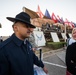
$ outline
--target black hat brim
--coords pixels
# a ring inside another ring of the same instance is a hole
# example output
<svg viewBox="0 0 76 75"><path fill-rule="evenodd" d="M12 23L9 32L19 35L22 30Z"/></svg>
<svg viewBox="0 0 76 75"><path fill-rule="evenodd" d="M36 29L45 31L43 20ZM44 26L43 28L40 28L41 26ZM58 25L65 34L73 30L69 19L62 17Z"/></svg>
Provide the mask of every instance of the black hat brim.
<svg viewBox="0 0 76 75"><path fill-rule="evenodd" d="M28 26L29 24L29 27L33 28L37 28L35 26L30 23L27 22L27 21L17 18L15 18L7 17L8 20L13 22L18 21L20 21L27 24Z"/></svg>

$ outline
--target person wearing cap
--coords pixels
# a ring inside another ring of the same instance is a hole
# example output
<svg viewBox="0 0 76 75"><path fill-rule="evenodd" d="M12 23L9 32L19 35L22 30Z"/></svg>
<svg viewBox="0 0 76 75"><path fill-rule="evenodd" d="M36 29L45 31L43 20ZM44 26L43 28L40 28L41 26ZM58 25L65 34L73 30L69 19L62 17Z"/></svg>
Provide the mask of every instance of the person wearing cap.
<svg viewBox="0 0 76 75"><path fill-rule="evenodd" d="M37 56L36 56L32 50L32 46L28 40L24 41L26 37L27 39L30 35L32 31L32 28L35 28L35 26L31 24L30 19L31 19L29 15L27 13L23 12L22 12L18 14L17 14L15 18L9 17L7 17L7 19L13 22L14 22L13 27L12 25L14 33L7 39L0 44L0 75L34 75L34 71L33 66L34 64L40 67L42 67L45 73L48 73L48 71L41 60L39 60Z"/></svg>

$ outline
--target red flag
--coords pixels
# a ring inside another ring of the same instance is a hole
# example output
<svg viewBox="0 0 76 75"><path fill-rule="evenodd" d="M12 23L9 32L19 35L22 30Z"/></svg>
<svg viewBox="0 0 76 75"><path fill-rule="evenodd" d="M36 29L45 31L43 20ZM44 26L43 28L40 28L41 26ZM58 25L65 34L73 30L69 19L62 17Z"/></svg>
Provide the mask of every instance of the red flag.
<svg viewBox="0 0 76 75"><path fill-rule="evenodd" d="M66 19L64 23L65 25L69 25L69 22L67 18Z"/></svg>
<svg viewBox="0 0 76 75"><path fill-rule="evenodd" d="M58 21L54 13L53 12L51 17L54 22L57 23Z"/></svg>
<svg viewBox="0 0 76 75"><path fill-rule="evenodd" d="M39 4L38 7L37 13L41 19L42 18L43 18L44 15L43 14L41 10L40 9Z"/></svg>
<svg viewBox="0 0 76 75"><path fill-rule="evenodd" d="M71 21L70 23L66 17L66 21L64 23L72 28L74 28L75 27L73 22Z"/></svg>
<svg viewBox="0 0 76 75"><path fill-rule="evenodd" d="M70 22L73 29L75 26L73 22L72 21Z"/></svg>

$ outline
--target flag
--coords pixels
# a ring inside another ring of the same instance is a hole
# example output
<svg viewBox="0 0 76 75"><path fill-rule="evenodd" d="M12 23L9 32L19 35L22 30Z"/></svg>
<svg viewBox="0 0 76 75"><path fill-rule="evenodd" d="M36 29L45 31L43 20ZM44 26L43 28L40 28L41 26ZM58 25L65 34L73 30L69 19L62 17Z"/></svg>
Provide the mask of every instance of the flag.
<svg viewBox="0 0 76 75"><path fill-rule="evenodd" d="M61 19L60 19L59 15L57 15L57 19L59 23L61 23Z"/></svg>
<svg viewBox="0 0 76 75"><path fill-rule="evenodd" d="M52 19L56 24L58 22L57 18L53 12L51 17Z"/></svg>
<svg viewBox="0 0 76 75"><path fill-rule="evenodd" d="M73 22L73 23L76 28L76 23Z"/></svg>
<svg viewBox="0 0 76 75"><path fill-rule="evenodd" d="M51 18L51 17L49 12L46 8L45 15L45 16L49 18L50 20Z"/></svg>
<svg viewBox="0 0 76 75"><path fill-rule="evenodd" d="M64 26L64 21L62 16L61 18L61 22Z"/></svg>
<svg viewBox="0 0 76 75"><path fill-rule="evenodd" d="M64 23L65 25L69 25L69 22L67 18L66 18Z"/></svg>
<svg viewBox="0 0 76 75"><path fill-rule="evenodd" d="M59 23L64 24L63 17L60 18L58 14L57 17L57 19Z"/></svg>
<svg viewBox="0 0 76 75"><path fill-rule="evenodd" d="M66 19L65 23L64 21L65 25L71 26L69 27L74 28L75 27L72 21L70 23L66 17Z"/></svg>
<svg viewBox="0 0 76 75"><path fill-rule="evenodd" d="M39 4L38 6L37 13L40 18L43 18L44 15L40 9Z"/></svg>
<svg viewBox="0 0 76 75"><path fill-rule="evenodd" d="M71 20L71 25L73 29L75 26L73 22Z"/></svg>

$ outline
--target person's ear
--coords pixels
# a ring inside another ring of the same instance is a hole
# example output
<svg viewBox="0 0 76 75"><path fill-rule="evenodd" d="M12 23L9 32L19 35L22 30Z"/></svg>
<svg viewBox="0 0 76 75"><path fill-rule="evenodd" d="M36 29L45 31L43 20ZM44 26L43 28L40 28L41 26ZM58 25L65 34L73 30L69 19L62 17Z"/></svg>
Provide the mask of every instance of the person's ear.
<svg viewBox="0 0 76 75"><path fill-rule="evenodd" d="M19 27L16 25L15 24L14 29L16 32L19 30Z"/></svg>

